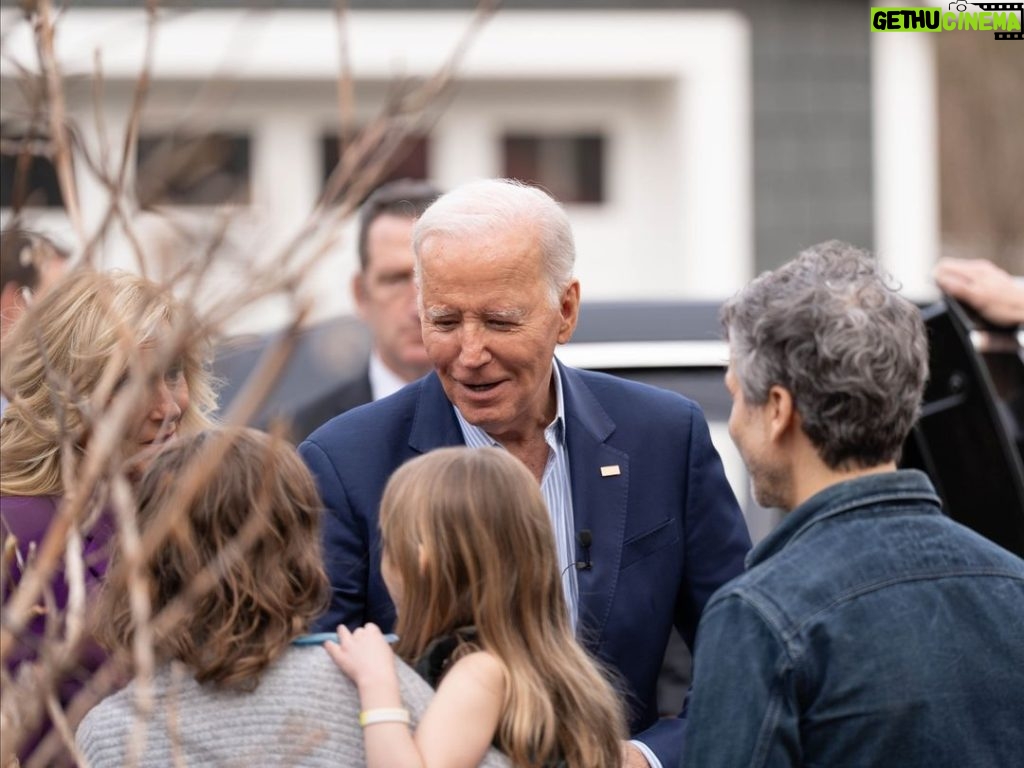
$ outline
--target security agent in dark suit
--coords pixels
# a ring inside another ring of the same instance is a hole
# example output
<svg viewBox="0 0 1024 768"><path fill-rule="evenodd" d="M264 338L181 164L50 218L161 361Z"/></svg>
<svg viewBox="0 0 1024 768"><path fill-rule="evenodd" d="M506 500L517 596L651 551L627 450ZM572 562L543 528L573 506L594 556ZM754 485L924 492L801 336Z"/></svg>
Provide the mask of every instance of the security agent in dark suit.
<svg viewBox="0 0 1024 768"><path fill-rule="evenodd" d="M538 479L552 518L567 599L580 642L620 674L633 716L628 766L676 766L682 751L683 720L658 718L655 693L658 673L672 626L691 644L703 605L717 588L741 572L750 539L699 407L680 395L604 375L576 370L555 362L554 347L571 339L578 315L580 287L573 275L575 249L565 212L544 192L503 179L468 183L441 198L422 215L414 234L425 348L435 371L388 398L337 417L313 433L298 449L316 477L325 506L324 554L333 589L331 608L318 624L322 628L375 622L387 631L394 621L394 608L381 577L377 512L383 488L392 471L409 459L444 445L500 445L522 461Z"/></svg>
<svg viewBox="0 0 1024 768"><path fill-rule="evenodd" d="M383 184L362 205L359 215L358 250L360 269L352 278L352 290L358 314L370 329L373 346L367 365L356 378L342 382L334 389L296 412L293 419L293 433L302 438L335 416L357 406L385 397L427 373L432 368L423 348L413 275L414 265L412 234L416 220L441 192L430 183L422 180L402 179Z"/></svg>

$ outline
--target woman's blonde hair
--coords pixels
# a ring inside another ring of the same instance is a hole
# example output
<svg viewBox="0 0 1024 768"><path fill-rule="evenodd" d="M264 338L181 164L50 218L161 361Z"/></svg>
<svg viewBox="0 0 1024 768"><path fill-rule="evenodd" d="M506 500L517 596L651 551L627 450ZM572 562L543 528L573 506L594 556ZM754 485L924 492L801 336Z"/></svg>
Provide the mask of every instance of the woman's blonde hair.
<svg viewBox="0 0 1024 768"><path fill-rule="evenodd" d="M400 637L396 650L408 660L419 658L431 640L472 624L476 627L479 645L498 659L505 667L506 698L498 732L498 744L517 766L547 765L564 759L569 767L619 765L626 729L624 711L613 687L574 638L560 581L554 538L548 513L535 479L519 461L501 449L446 448L434 451L402 466L390 479L381 502L380 520L384 556L397 571L403 585L396 630Z"/></svg>
<svg viewBox="0 0 1024 768"><path fill-rule="evenodd" d="M183 602L182 619L155 637L154 648L158 660L184 662L198 682L251 691L257 685L262 673L327 606L328 580L323 567L320 544L321 505L312 477L290 443L250 428L211 430L170 442L152 461L138 484L138 526L143 539L169 515L175 520L141 571L154 615L178 600ZM129 592L130 575L117 547L99 603L97 636L110 650L131 649L136 628ZM196 487L183 504L182 488L194 483ZM212 577L210 589L193 590Z"/></svg>
<svg viewBox="0 0 1024 768"><path fill-rule="evenodd" d="M172 332L182 341L177 345L190 400L178 426L182 434L192 434L208 426L216 401L206 360L209 345L179 301L166 289L142 277L122 272L99 272L83 267L74 270L29 309L12 331L13 339L5 346L2 367L3 390L11 398L0 423L0 492L4 495L62 495L65 491L62 475L62 444L72 445L74 466L94 421L108 404L92 397L102 379L113 383L129 372L129 361L136 359L140 346L165 341Z"/></svg>

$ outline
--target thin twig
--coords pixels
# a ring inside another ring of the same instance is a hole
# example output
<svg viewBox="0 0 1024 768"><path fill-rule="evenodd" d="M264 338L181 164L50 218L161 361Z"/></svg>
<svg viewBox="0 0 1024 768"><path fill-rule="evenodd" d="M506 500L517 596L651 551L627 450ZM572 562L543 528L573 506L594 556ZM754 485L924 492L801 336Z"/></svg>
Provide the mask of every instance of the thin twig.
<svg viewBox="0 0 1024 768"><path fill-rule="evenodd" d="M339 75L337 80L339 120L339 147L344 147L351 139L354 134L354 80L351 67L350 55L347 4L346 0L337 0L335 4L335 17L338 34L339 58Z"/></svg>
<svg viewBox="0 0 1024 768"><path fill-rule="evenodd" d="M48 92L50 134L54 145L54 163L66 211L80 242L84 244L87 240L78 200L77 189L74 179L70 144L67 137L63 80L58 67L54 46L54 28L50 0L37 0L38 12L36 30L36 41L41 68L45 74Z"/></svg>

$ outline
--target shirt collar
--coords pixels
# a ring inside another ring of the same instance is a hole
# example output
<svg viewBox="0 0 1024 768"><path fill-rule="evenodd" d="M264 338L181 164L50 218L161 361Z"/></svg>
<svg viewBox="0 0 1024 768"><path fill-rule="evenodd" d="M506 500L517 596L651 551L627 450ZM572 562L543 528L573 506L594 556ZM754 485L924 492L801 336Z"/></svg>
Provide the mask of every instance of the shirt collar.
<svg viewBox="0 0 1024 768"><path fill-rule="evenodd" d="M932 503L934 514L941 514L941 503L928 476L919 470L899 470L894 472L868 475L834 484L822 490L788 513L775 529L747 554L746 563L748 569L774 555L817 523L840 514L853 512L884 503L889 508L904 502L912 502L919 506L922 501Z"/></svg>
<svg viewBox="0 0 1024 768"><path fill-rule="evenodd" d="M556 395L556 413L554 418L544 431L547 438L553 431L556 440L561 444L565 437L565 412L563 390L559 364L556 358L552 358L552 374L554 378ZM483 429L468 422L453 402L452 407L457 418L465 443L469 445L484 443L493 446L499 446L499 443L486 433ZM474 441L471 436L476 438Z"/></svg>
<svg viewBox="0 0 1024 768"><path fill-rule="evenodd" d="M375 349L370 355L369 364L369 376L371 392L374 400L379 400L396 392L402 388L408 383L390 369L384 362Z"/></svg>

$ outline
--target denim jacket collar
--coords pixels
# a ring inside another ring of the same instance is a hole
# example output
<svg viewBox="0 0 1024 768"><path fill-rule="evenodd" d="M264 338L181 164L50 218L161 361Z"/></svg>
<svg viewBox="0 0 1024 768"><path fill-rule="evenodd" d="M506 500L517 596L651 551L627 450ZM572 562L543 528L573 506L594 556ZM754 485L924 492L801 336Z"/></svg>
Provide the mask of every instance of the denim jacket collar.
<svg viewBox="0 0 1024 768"><path fill-rule="evenodd" d="M890 505L894 502L905 501L929 501L935 505L934 514L941 514L941 501L927 475L918 470L899 470L894 472L870 475L836 483L819 492L789 513L777 527L747 555L746 565L748 569L774 555L817 523L835 516L884 502Z"/></svg>

